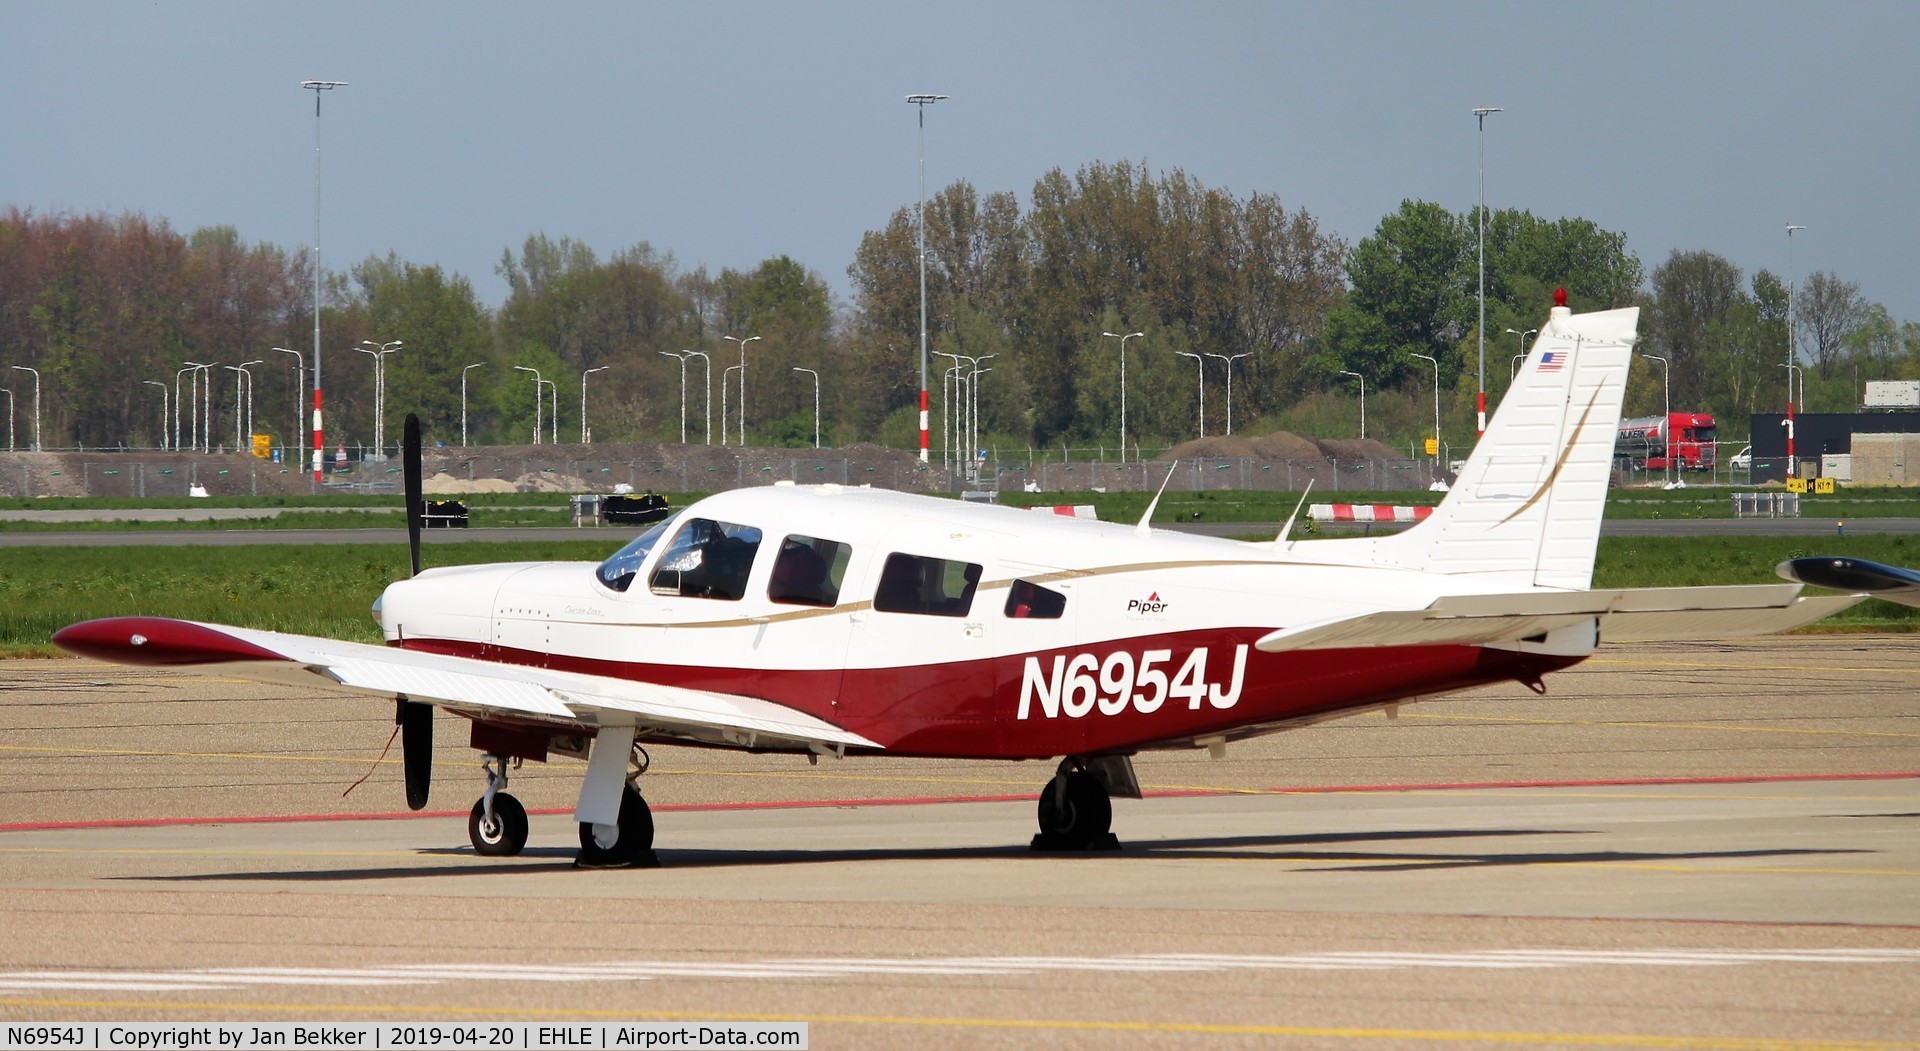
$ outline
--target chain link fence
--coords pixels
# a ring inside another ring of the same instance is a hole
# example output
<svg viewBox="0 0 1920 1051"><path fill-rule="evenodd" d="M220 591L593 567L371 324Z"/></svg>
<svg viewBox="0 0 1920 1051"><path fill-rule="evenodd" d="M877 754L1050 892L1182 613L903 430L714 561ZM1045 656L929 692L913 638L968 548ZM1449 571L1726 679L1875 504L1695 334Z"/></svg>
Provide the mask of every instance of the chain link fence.
<svg viewBox="0 0 1920 1051"><path fill-rule="evenodd" d="M920 492L1004 491L1071 492L1159 490L1244 490L1301 491L1311 482L1315 492L1425 490L1444 475L1429 460L1266 460L1247 458L1203 458L1122 462L1095 458L1028 461L993 459L956 465L921 464L908 455L779 454L752 450L715 457L710 446L698 456L651 459L508 455L449 455L445 449L428 450L423 459L429 493L498 492L610 493L621 487L639 491L699 493L781 483L850 485ZM322 499L331 492L396 493L401 489L400 460L374 457L327 462L327 483L316 484L307 468L240 454L65 452L0 454L0 497L186 497L196 495L302 495Z"/></svg>

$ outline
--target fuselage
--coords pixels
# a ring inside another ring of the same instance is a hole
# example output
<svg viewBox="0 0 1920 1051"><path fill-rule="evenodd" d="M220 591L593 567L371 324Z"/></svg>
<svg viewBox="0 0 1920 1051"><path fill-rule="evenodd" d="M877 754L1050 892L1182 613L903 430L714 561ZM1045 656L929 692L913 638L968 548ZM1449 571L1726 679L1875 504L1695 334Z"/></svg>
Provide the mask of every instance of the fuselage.
<svg viewBox="0 0 1920 1051"><path fill-rule="evenodd" d="M606 563L527 563L432 570L390 587L381 602L389 645L763 698L818 716L882 744L889 754L1010 759L1112 753L1226 741L1341 712L1510 679L1529 680L1584 656L1453 645L1265 653L1254 644L1275 629L1386 608L1418 608L1441 596L1473 592L1473 583L1441 574L1316 562L1312 542L1283 546L1187 535L877 490L786 486L731 491L697 502Z"/></svg>

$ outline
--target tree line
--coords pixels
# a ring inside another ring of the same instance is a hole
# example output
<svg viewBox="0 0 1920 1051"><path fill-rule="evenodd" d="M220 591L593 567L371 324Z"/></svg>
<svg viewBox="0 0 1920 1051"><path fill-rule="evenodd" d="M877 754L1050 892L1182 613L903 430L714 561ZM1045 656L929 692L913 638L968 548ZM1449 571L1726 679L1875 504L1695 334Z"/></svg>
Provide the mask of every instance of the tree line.
<svg viewBox="0 0 1920 1051"><path fill-rule="evenodd" d="M1848 411L1866 379L1920 378L1920 324L1898 322L1848 280L1816 271L1792 289L1767 269L1748 275L1712 251L1676 251L1648 274L1622 234L1579 218L1544 219L1524 210L1456 213L1428 201L1407 201L1351 246L1306 211L1263 192L1244 196L1122 161L1046 173L1027 198L955 181L925 202L926 302L936 448L968 381L975 385L982 442L1003 448L1106 445L1118 438L1123 367L1129 444L1152 450L1198 435L1289 429L1325 437L1351 437L1362 382L1373 436L1400 446L1430 431L1435 368L1449 441L1470 438L1474 391L1484 368L1491 405L1504 391L1523 342L1563 286L1576 310L1641 305L1641 352L1667 359L1674 406L1726 416L1724 431L1785 400L1790 327L1810 409ZM498 310L483 305L468 277L386 255L321 275L328 443L374 443L374 360L356 347L402 341L384 361L389 445L405 412L419 413L434 441L517 444L534 441L535 400L564 443L581 439L581 386L595 440L679 441L684 385L687 439L758 445L811 445L816 371L825 442L916 446L921 282L915 207L906 204L864 235L847 270L853 301L838 304L819 273L786 256L711 274L644 243L602 257L580 239L532 234L495 267L509 292ZM154 447L163 443L161 413L188 362L252 366L255 429L283 441L305 429L296 360L312 375L312 268L306 249L246 243L231 226L180 233L145 215L45 215L13 209L0 215L0 363L39 370L47 446ZM215 369L215 434L231 439L241 402L236 373ZM1628 411L1659 412L1666 375L1652 363L1633 372ZM1485 220L1486 358L1481 362L1477 267ZM32 377L0 369L20 420Z"/></svg>

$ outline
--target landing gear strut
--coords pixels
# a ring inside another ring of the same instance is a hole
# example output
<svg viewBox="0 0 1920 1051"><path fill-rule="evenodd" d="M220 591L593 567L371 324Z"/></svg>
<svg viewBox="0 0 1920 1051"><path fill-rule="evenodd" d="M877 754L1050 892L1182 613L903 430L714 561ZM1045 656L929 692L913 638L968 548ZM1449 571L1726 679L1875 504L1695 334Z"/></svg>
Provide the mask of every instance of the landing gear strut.
<svg viewBox="0 0 1920 1051"><path fill-rule="evenodd" d="M576 858L576 868L658 867L659 862L652 848L654 829L650 809L636 786L637 779L650 766L650 756L637 744L633 744L630 758L631 767L620 795L617 824L579 822L580 850Z"/></svg>
<svg viewBox="0 0 1920 1051"><path fill-rule="evenodd" d="M1062 761L1056 774L1040 794L1037 811L1039 830L1029 845L1035 851L1082 851L1119 849L1118 840L1111 832L1112 805L1106 780L1071 757Z"/></svg>
<svg viewBox="0 0 1920 1051"><path fill-rule="evenodd" d="M485 856L513 856L519 854L524 847L529 835L529 820L523 805L513 796L503 791L508 781L508 757L489 753L482 756L482 765L488 776L488 786L483 796L474 804L469 816L470 840L477 854Z"/></svg>

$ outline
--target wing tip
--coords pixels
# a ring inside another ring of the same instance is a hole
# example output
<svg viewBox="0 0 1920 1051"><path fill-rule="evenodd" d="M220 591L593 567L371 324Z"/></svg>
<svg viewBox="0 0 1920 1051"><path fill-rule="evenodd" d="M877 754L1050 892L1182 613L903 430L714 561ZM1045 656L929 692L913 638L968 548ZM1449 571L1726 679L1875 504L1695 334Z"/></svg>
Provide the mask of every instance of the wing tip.
<svg viewBox="0 0 1920 1051"><path fill-rule="evenodd" d="M98 619L70 625L54 633L51 641L59 648L74 655L113 663L149 666L182 666L225 663L241 661L286 660L284 656L204 624L167 618L133 616Z"/></svg>

